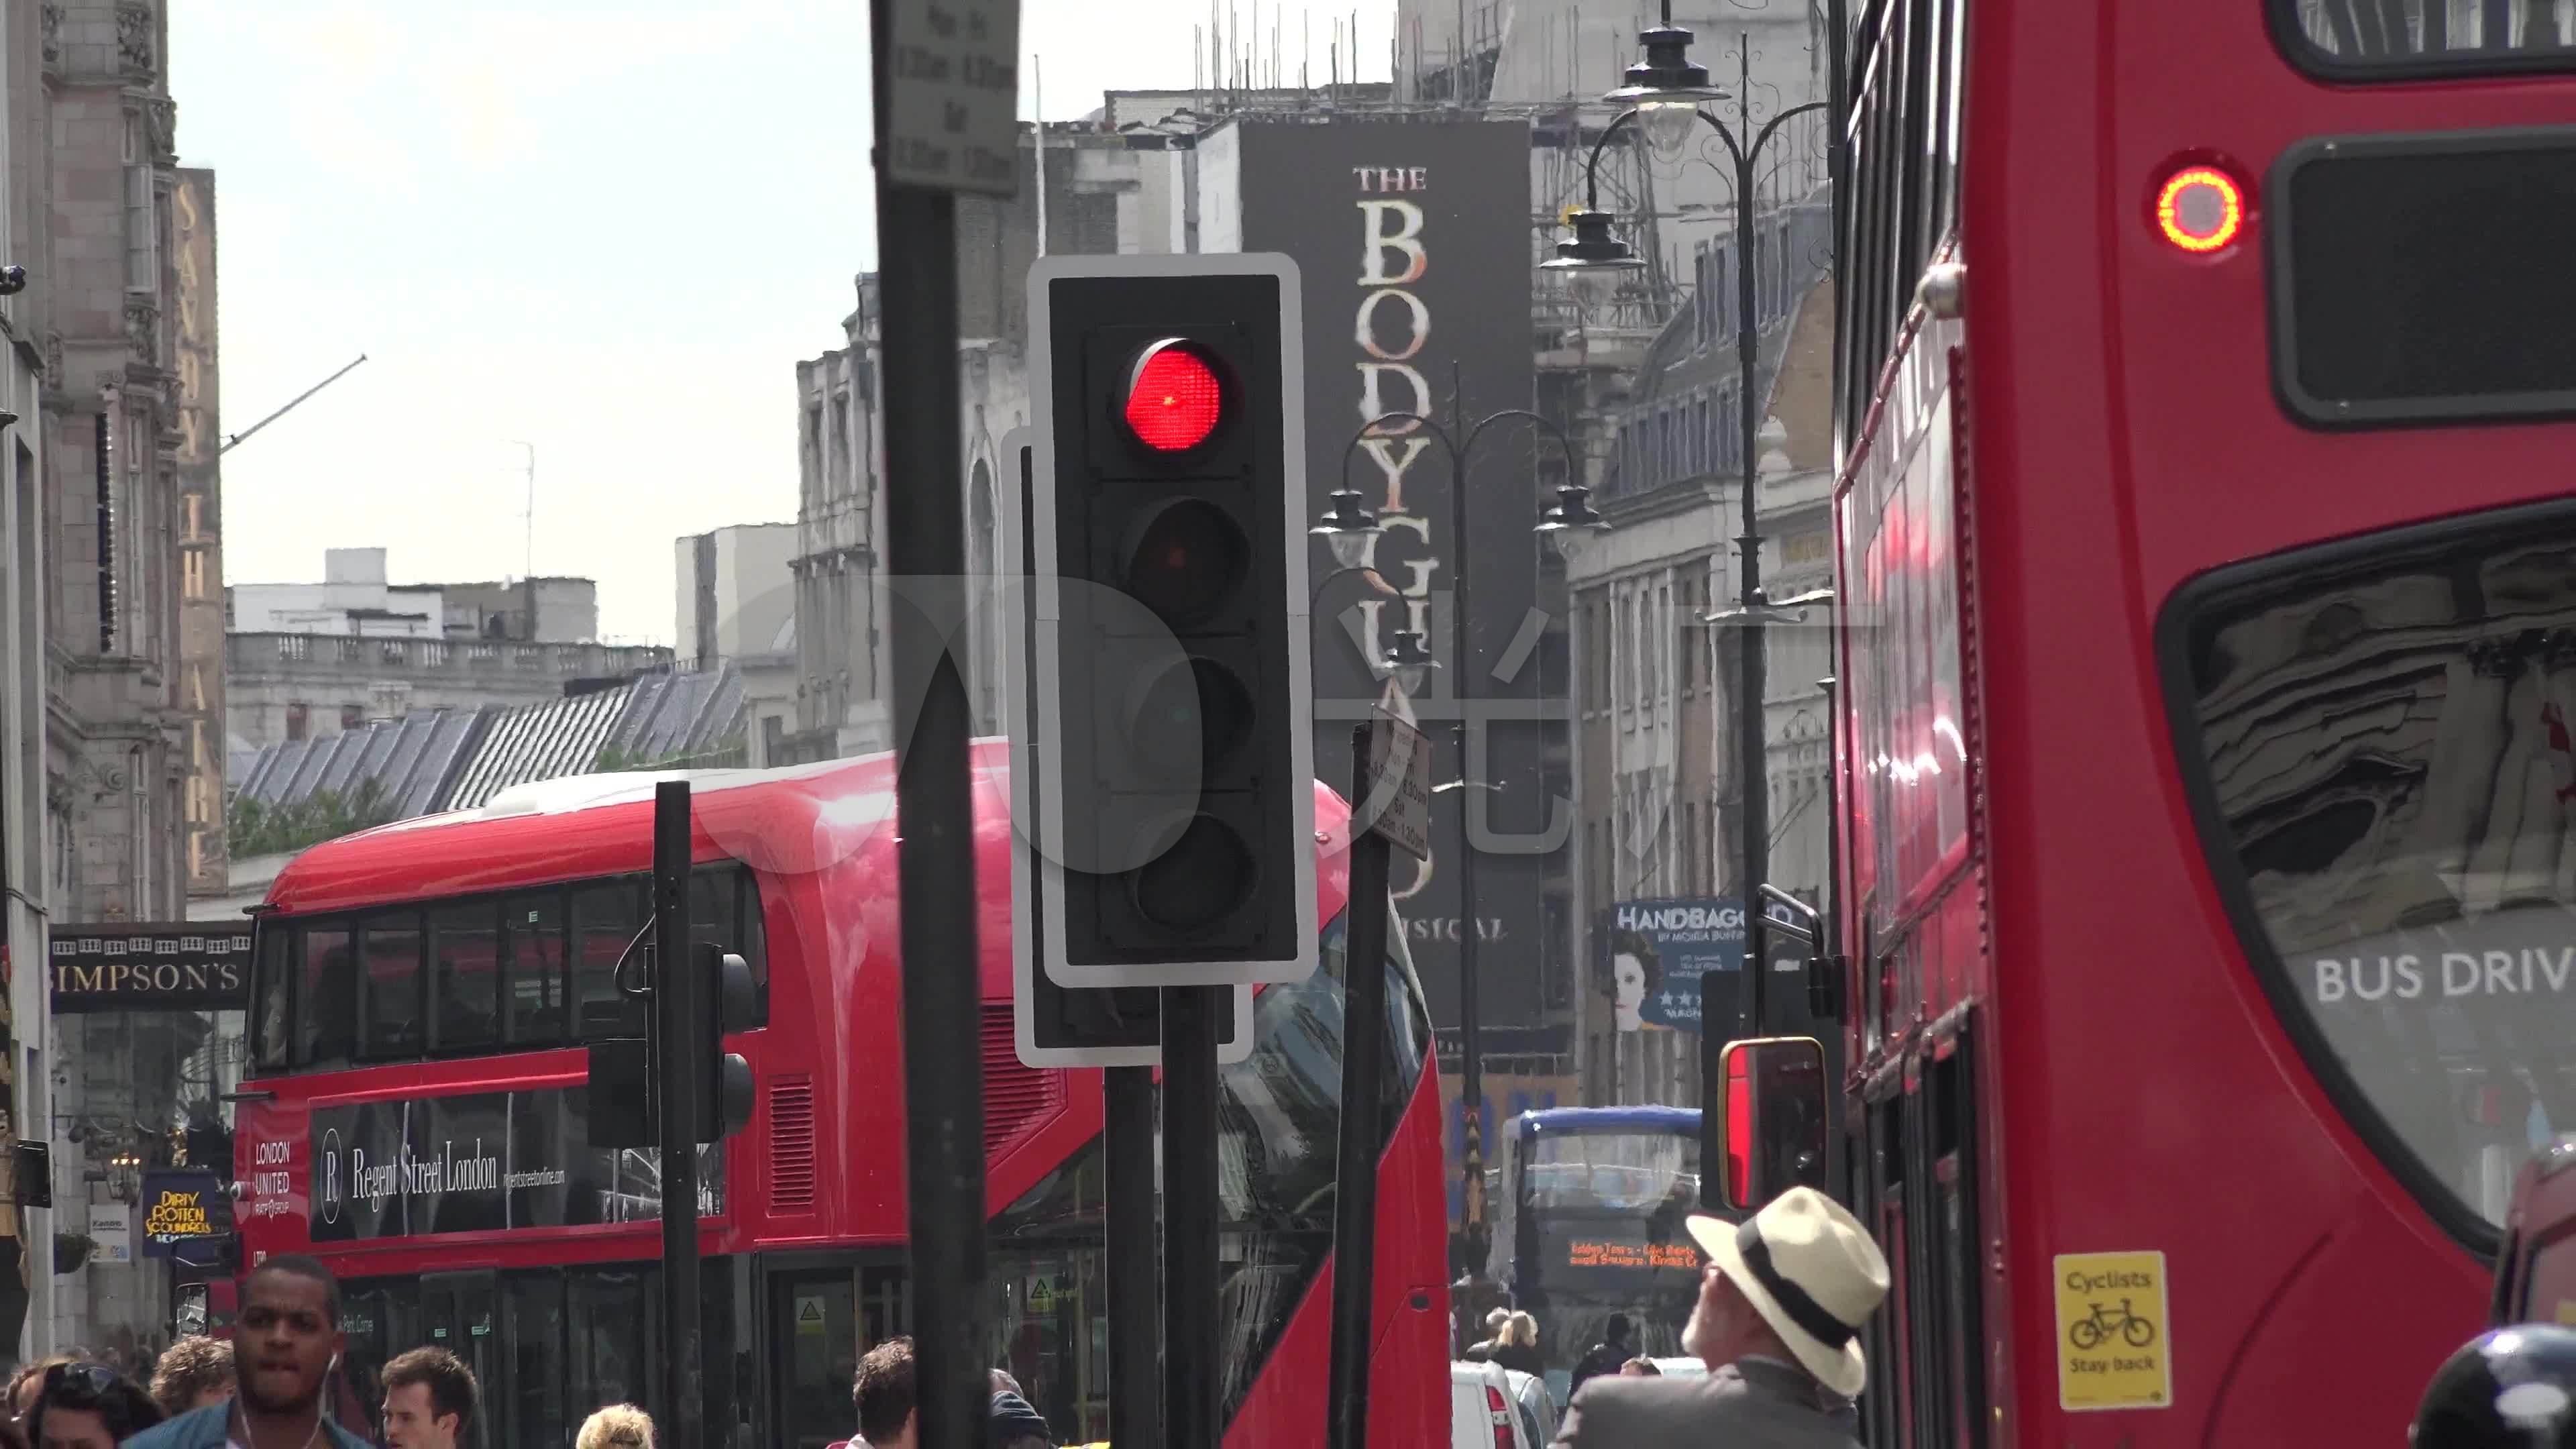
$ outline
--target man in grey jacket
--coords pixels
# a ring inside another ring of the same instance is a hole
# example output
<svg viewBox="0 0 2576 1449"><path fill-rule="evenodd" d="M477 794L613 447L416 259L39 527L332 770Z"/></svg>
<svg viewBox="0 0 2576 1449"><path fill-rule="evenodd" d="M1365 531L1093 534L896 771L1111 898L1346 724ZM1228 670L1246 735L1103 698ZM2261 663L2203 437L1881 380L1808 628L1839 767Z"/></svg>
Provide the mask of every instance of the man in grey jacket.
<svg viewBox="0 0 2576 1449"><path fill-rule="evenodd" d="M1683 1344L1711 1369L1705 1378L1599 1376L1587 1382L1573 1400L1555 1443L1580 1449L1725 1446L1729 1449L1856 1449L1854 1401L1867 1383L1858 1332L1883 1301L1889 1286L1888 1265L1866 1229L1826 1196L1802 1186L1787 1192L1738 1228L1710 1216L1692 1216L1688 1230L1710 1259Z"/></svg>

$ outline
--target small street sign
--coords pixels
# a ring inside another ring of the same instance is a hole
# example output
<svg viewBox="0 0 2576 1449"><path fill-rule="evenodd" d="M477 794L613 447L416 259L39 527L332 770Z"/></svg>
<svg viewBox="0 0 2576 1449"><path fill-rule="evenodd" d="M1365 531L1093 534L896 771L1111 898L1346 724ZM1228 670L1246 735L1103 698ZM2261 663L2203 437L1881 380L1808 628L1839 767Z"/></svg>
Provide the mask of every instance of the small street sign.
<svg viewBox="0 0 2576 1449"><path fill-rule="evenodd" d="M1421 860L1430 857L1432 756L1430 739L1423 732L1381 708L1372 713L1370 747L1372 785L1369 800L1357 803L1353 817L1360 825Z"/></svg>
<svg viewBox="0 0 2576 1449"><path fill-rule="evenodd" d="M886 118L879 163L893 182L914 187L1006 197L1017 194L1019 175L1016 70L1020 21L1018 0L877 0L890 6L891 43L878 66L877 82L886 88Z"/></svg>

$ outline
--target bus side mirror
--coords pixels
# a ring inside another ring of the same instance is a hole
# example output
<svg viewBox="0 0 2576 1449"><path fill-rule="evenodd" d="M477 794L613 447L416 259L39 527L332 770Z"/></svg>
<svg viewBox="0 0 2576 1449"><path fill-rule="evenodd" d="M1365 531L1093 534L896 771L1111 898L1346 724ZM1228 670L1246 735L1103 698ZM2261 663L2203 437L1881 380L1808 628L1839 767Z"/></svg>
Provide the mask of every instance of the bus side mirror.
<svg viewBox="0 0 2576 1449"><path fill-rule="evenodd" d="M1727 1044L1720 1056L1725 1149L1719 1160L1721 1202L1737 1211L1754 1211L1793 1186L1825 1186L1827 1087L1823 1046L1813 1038L1748 1039Z"/></svg>

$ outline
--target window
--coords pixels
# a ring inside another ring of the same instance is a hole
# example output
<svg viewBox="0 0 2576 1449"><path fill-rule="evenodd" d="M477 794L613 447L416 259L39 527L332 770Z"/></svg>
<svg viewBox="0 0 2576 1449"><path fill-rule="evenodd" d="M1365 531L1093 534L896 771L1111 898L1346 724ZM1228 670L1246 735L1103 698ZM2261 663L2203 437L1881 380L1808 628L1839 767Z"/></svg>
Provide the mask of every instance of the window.
<svg viewBox="0 0 2576 1449"><path fill-rule="evenodd" d="M355 1050L358 1018L357 973L352 954L352 934L345 926L305 929L297 935L302 980L295 999L301 1018L299 1063L309 1067L345 1066Z"/></svg>
<svg viewBox="0 0 2576 1449"><path fill-rule="evenodd" d="M504 948L507 954L507 999L504 1006L507 1042L515 1046L541 1046L561 1043L570 1035L566 1001L566 918L562 891L543 891L510 897L504 908Z"/></svg>
<svg viewBox="0 0 2576 1449"><path fill-rule="evenodd" d="M2576 779L2569 668L2576 651L2576 515L2562 507L2494 515L2471 526L2431 525L2246 566L2193 587L2169 609L2166 670L2205 842L2245 947L2298 1043L2363 1133L2453 1233L2477 1247L2492 1247L2516 1165L2576 1123L2576 882L2563 865Z"/></svg>
<svg viewBox="0 0 2576 1449"><path fill-rule="evenodd" d="M155 293L160 288L159 227L155 193L155 173L148 156L141 156L126 167L125 217L128 291Z"/></svg>
<svg viewBox="0 0 2576 1449"><path fill-rule="evenodd" d="M309 720L308 706L300 701L285 706L285 739L289 742L302 742L308 738Z"/></svg>
<svg viewBox="0 0 2576 1449"><path fill-rule="evenodd" d="M2556 4L2460 4L2453 0L2266 0L2275 41L2302 70L2337 80L2399 80L2443 75L2505 74L2576 69L2576 28L2569 28Z"/></svg>
<svg viewBox="0 0 2576 1449"><path fill-rule="evenodd" d="M432 1044L440 1053L488 1050L499 1038L502 956L499 905L489 899L448 905L430 913L433 970L430 988L435 1004L436 1038Z"/></svg>
<svg viewBox="0 0 2576 1449"><path fill-rule="evenodd" d="M1337 919L1323 934L1321 968L1304 982L1267 988L1256 998L1255 1049L1251 1058L1223 1069L1219 1124L1221 1231L1237 1247L1220 1290L1225 1412L1230 1419L1331 1250L1343 1019L1345 919ZM1423 1067L1431 1037L1400 928L1389 932L1387 1046L1383 1120L1374 1126L1381 1144L1391 1136Z"/></svg>
<svg viewBox="0 0 2576 1449"><path fill-rule="evenodd" d="M573 897L573 1004L579 1036L586 1041L607 1037L642 1037L645 1033L643 1002L620 991L616 972L630 945L637 944L643 921L643 886L632 879L580 888ZM628 962L630 970L641 962Z"/></svg>
<svg viewBox="0 0 2576 1449"><path fill-rule="evenodd" d="M343 732L351 732L362 728L365 723L365 706L347 703L340 708L340 727Z"/></svg>
<svg viewBox="0 0 2576 1449"><path fill-rule="evenodd" d="M291 1022L291 991L290 950L295 937L291 930L271 926L265 919L254 922L257 942L254 971L253 1021L250 1032L256 1066L270 1071L288 1066Z"/></svg>
<svg viewBox="0 0 2576 1449"><path fill-rule="evenodd" d="M646 920L643 877L626 877L518 892L454 899L359 918L264 919L259 926L253 990L253 1051L262 1070L345 1067L353 1058L378 1061L550 1047L599 1036L644 1034L643 1004L615 993L612 969ZM696 939L720 943L744 956L759 989L756 1022L766 1025L769 970L761 900L753 873L737 862L702 865L693 873L691 915ZM367 964L364 973L347 964L353 950Z"/></svg>
<svg viewBox="0 0 2576 1449"><path fill-rule="evenodd" d="M425 1046L423 998L424 984L421 916L411 911L369 917L362 924L360 957L364 963L365 1035L360 1054L372 1059L418 1055Z"/></svg>

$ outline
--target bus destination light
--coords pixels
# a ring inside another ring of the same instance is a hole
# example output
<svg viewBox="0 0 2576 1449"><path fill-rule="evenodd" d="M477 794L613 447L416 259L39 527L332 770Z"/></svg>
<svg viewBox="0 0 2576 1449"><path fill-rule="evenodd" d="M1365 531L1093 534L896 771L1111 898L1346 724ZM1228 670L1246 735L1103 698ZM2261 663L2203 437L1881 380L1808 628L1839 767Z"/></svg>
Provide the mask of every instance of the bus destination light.
<svg viewBox="0 0 2576 1449"><path fill-rule="evenodd" d="M2238 238L2244 225L2244 198L2239 184L2225 173L2207 166L2192 166L2175 173L2160 189L2156 207L2156 220L2164 238L2179 250L2194 254L2207 254L2223 249Z"/></svg>
<svg viewBox="0 0 2576 1449"><path fill-rule="evenodd" d="M1125 419L1138 440L1158 452L1179 453L1197 448L1214 432L1224 413L1224 389L1211 362L1186 342L1169 338L1146 348L1137 360L1125 405Z"/></svg>

